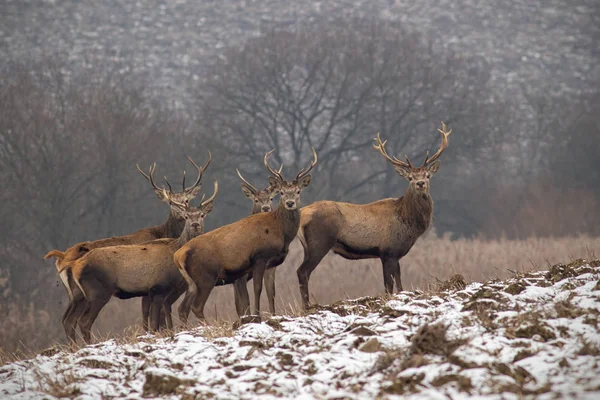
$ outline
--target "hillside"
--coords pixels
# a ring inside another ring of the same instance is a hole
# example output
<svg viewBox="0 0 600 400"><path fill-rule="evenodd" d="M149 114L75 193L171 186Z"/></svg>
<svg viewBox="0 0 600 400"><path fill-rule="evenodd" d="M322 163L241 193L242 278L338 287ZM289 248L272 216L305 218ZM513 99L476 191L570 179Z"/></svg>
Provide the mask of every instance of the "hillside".
<svg viewBox="0 0 600 400"><path fill-rule="evenodd" d="M270 28L293 29L320 21L334 21L342 16L367 17L400 24L404 28L422 33L437 46L479 58L488 65L499 90L522 85L526 87L549 86L557 93L580 92L590 89L600 76L598 39L600 35L600 3L594 0L550 0L535 2L523 0L495 1L457 0L392 0L381 2L361 0L344 0L324 1L302 0L291 2L246 0L203 1L183 0L165 2L156 0L144 1L114 0L99 1L51 0L4 0L0 17L0 60L25 60L45 55L53 55L78 65L107 64L124 64L130 66L156 90L178 99L193 80L201 78L206 68L221 54L224 47L235 45Z"/></svg>
<svg viewBox="0 0 600 400"><path fill-rule="evenodd" d="M519 274L506 281L465 284L460 275L441 283L435 292L405 292L387 298L367 297L320 307L303 316L276 316L262 323L249 323L236 330L219 327L196 328L161 339L148 334L126 344L111 340L81 349L74 353L49 350L33 359L5 365L0 370L0 396L18 399L51 398L136 398L161 396L165 398L257 398L369 398L401 395L414 399L463 398L474 396L481 398L598 398L600 392L600 339L598 332L598 316L600 312L600 259L590 262L578 260L566 265L554 265L548 271Z"/></svg>

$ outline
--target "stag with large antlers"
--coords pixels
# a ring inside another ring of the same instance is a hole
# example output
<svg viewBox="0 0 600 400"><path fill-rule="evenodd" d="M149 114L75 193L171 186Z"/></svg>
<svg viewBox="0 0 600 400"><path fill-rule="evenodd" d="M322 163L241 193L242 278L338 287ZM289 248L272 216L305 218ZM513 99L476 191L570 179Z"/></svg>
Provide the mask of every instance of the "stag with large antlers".
<svg viewBox="0 0 600 400"><path fill-rule="evenodd" d="M329 201L320 201L303 208L301 212L301 224L298 236L304 248L304 259L297 271L303 305L306 309L309 305L309 295L308 284L310 275L330 249L336 254L351 260L373 258L381 258L384 284L386 293L392 293L395 283L397 291L402 291L401 276L399 260L408 253L416 241L431 225L433 213L433 202L429 192L431 176L438 171L440 164L437 160L446 148L451 130L447 131L446 125L442 123L442 129L438 129L442 136L441 146L431 158L428 153L422 166L413 166L408 158L404 161L388 155L385 149L386 141L382 142L378 133L373 146L395 167L397 173L409 181L408 189L402 197L381 200L363 205Z"/></svg>
<svg viewBox="0 0 600 400"><path fill-rule="evenodd" d="M265 189L260 190L255 187L243 177L239 170L236 169L238 175L242 181L241 187L243 192L249 199L253 201L253 207L251 211L251 215L263 212L271 212L273 208L273 199L276 194L276 188L271 185ZM234 282L234 297L236 309L238 316L247 315L250 311L250 304L247 286L247 282L253 277L250 273L245 277L240 278ZM271 314L275 314L275 279L276 271L275 267L280 264L275 265L268 265L264 273L264 283ZM281 175L283 164L277 172Z"/></svg>
<svg viewBox="0 0 600 400"><path fill-rule="evenodd" d="M186 322L191 308L198 319L204 320L204 307L210 293L215 285L230 284L252 271L255 300L255 314L259 314L264 271L267 266L283 262L288 252L290 242L296 237L300 221L299 201L301 191L310 184L311 177L310 172L317 162L317 155L313 148L314 159L306 170L302 169L291 183L286 181L281 174L269 166L268 157L273 151L268 152L264 158L264 164L270 173L269 182L276 189L280 196L279 204L276 210L266 213L255 214L207 233L192 240L175 253L174 260L188 284L187 292L179 308L180 319Z"/></svg>
<svg viewBox="0 0 600 400"><path fill-rule="evenodd" d="M171 306L186 289L186 283L173 262L173 254L187 242L203 233L205 216L211 212L218 189L217 180L214 184L214 194L197 208L191 207L186 203L175 201L164 188L162 193L172 206L178 209L185 221L184 228L178 239L159 239L135 245L115 246L94 249L71 264L70 268L74 281L85 299L83 309L70 306L64 318L67 337L74 342L76 325L79 324L84 341L89 342L91 328L100 311L112 296L122 299L144 296L148 296L150 300L150 325L152 330L158 330L161 309L165 316L167 327L172 329Z"/></svg>
<svg viewBox="0 0 600 400"><path fill-rule="evenodd" d="M162 238L176 238L180 236L185 224L185 220L182 216L177 207L171 204L169 215L165 223L157 226L142 229L128 235L78 243L65 251L53 250L46 254L45 258L55 257L57 271L61 271L59 275L67 291L70 300L74 299L74 293L77 289L68 275L67 269L63 268L84 255L93 249L118 245L135 244ZM150 182L159 200L169 203L169 199L177 203L187 204L200 192L202 176L210 164L212 158L209 151L209 158L205 165L200 168L189 156L188 159L198 171L198 177L192 186L186 188L185 181L185 171L184 174L182 192L173 192L170 184L166 181L169 187L168 198L164 196L163 188L157 186L154 181L154 172L157 164L150 165L148 174L144 173L137 164L138 171ZM149 303L147 299L143 299L142 304L144 327L147 328L148 312Z"/></svg>

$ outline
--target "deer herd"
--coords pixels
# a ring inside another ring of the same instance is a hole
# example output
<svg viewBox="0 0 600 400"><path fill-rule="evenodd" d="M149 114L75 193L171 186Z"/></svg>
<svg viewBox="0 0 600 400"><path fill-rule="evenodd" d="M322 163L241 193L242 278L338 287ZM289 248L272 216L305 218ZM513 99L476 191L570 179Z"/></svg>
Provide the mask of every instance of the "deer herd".
<svg viewBox="0 0 600 400"><path fill-rule="evenodd" d="M113 296L122 299L142 297L142 321L145 329L172 328L171 306L185 293L178 309L179 319L186 324L191 310L199 320L204 320L204 307L214 286L233 284L236 313L241 317L251 314L247 282L253 279L255 317L259 315L262 287L265 282L270 313L275 314L275 269L285 261L291 243L297 235L304 250L304 259L297 272L303 307L309 308L309 276L329 251L351 260L379 258L382 263L385 292L402 291L401 276L399 260L408 253L416 241L430 226L433 214L433 202L429 193L431 176L440 169L438 159L447 146L451 131L442 122L442 143L432 158L427 155L422 166L414 166L406 156L406 162L389 155L378 133L373 147L393 165L397 173L410 182L403 197L385 199L363 205L321 200L300 209L300 194L311 182L311 171L318 162L316 151L312 149L313 160L290 181L283 178L281 166L277 171L270 165L269 158L273 150L265 154L263 162L269 174L267 189L259 190L247 181L237 169L243 193L254 203L250 216L204 234L204 220L212 210L219 186L215 179L213 193L207 200L203 194L198 208L190 204L200 194L202 178L211 161L210 151L207 162L201 167L188 157L199 174L191 187L186 187L184 172L181 192L176 192L165 178L168 188L157 186L154 181L155 164L150 167L147 174L137 166L139 172L148 180L159 200L169 204L169 214L165 223L123 236L78 243L64 251L52 250L44 258L54 257L57 270L69 296L69 303L62 320L67 338L75 342L77 325L85 342L90 342L92 326L100 311ZM280 197L277 207L272 204L276 194Z"/></svg>

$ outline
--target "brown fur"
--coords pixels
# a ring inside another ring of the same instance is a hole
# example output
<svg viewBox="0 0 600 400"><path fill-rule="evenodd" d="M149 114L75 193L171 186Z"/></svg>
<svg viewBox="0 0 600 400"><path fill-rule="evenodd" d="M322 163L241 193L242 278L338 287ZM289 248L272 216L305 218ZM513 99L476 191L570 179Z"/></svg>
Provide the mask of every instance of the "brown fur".
<svg viewBox="0 0 600 400"><path fill-rule="evenodd" d="M395 284L398 291L402 290L399 260L408 253L416 241L431 225L433 214L433 202L429 194L429 179L439 169L439 162L434 162L446 147L448 133L443 125L444 132L440 130L444 136L441 148L430 161L419 168L389 157L384 149L385 143L376 138L378 144L376 148L390 161L394 164L398 173L409 181L409 186L404 196L397 199L385 199L363 205L329 201L320 201L301 209L301 224L298 236L304 248L304 260L297 271L303 304L306 309L309 305L309 297L308 282L311 274L323 258L330 250L347 259L354 260L372 258L380 258L382 262L384 285L387 293L392 293Z"/></svg>
<svg viewBox="0 0 600 400"><path fill-rule="evenodd" d="M85 341L89 341L91 327L101 309L112 296L124 299L142 296L150 296L151 328L156 331L159 327L160 310L164 312L168 327L172 327L170 307L185 290L185 281L173 263L173 254L186 243L203 232L205 216L212 210L213 197L199 208L185 207L186 226L178 239L160 239L135 245L114 246L95 249L72 263L71 270L73 279L85 298L83 307L79 298L72 301L63 319L67 336L70 340L75 340L75 329L78 320Z"/></svg>
<svg viewBox="0 0 600 400"><path fill-rule="evenodd" d="M173 203L187 204L198 195L201 188L201 179L205 170L210 165L211 159L209 152L209 159L203 167L199 167L188 157L190 161L198 171L198 176L193 186L185 187L185 170L181 192L173 192L169 183L169 192L156 186L153 179L156 163L149 168L149 174L145 174L137 165L138 170L151 184L155 193L159 200L170 204L170 213L166 222L157 226L142 229L128 235L78 243L63 252L52 250L43 258L56 257L55 267L67 291L70 301L72 301L79 290L71 278L67 269L73 262L94 249L120 245L128 245L141 243L162 238L178 238L181 234L185 225L185 220L180 208ZM149 316L149 309L150 303L149 298L143 298L142 303L142 316L144 323L144 328L147 329L147 323Z"/></svg>
<svg viewBox="0 0 600 400"><path fill-rule="evenodd" d="M247 182L238 171L238 174L244 182L241 186L244 193L249 199L253 201L253 206L251 211L251 215L257 214L263 212L271 212L273 208L273 199L276 194L276 189L270 186L265 189L259 190ZM246 315L250 313L250 304L247 283L252 278L252 274L248 273L244 277L237 279L234 283L234 298L236 309L238 316ZM275 314L275 282L276 268L277 265L268 265L264 273L264 282L271 314Z"/></svg>
<svg viewBox="0 0 600 400"><path fill-rule="evenodd" d="M204 306L214 286L218 284L230 284L252 271L255 296L255 311L257 315L260 310L260 298L265 268L271 263L285 259L291 242L297 234L300 221L300 212L298 206L301 190L309 184L311 178L308 173L318 161L313 148L314 161L307 170L302 170L293 182L286 182L281 175L269 166L267 160L271 152L265 155L264 164L273 176L269 180L271 185L277 189L280 195L279 207L273 212L255 214L233 223L222 227L194 239L177 251L174 256L175 263L188 283L188 289L179 309L180 320L186 322L191 308L198 319L204 319Z"/></svg>

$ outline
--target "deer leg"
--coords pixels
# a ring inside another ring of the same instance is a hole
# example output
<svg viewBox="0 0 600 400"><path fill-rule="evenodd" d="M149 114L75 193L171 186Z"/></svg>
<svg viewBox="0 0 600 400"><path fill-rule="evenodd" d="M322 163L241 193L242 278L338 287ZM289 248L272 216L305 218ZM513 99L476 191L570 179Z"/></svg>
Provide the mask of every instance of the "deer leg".
<svg viewBox="0 0 600 400"><path fill-rule="evenodd" d="M83 314L79 320L80 328L84 342L90 343L91 339L91 328L101 310L110 299L111 295L103 291L94 290L93 291L85 289L88 294L89 307Z"/></svg>
<svg viewBox="0 0 600 400"><path fill-rule="evenodd" d="M299 282L300 291L304 310L308 309L309 305L309 288L308 283L311 274L329 250L333 247L333 243L310 241L304 251L304 261L297 270L297 274ZM306 238L306 231L305 236Z"/></svg>
<svg viewBox="0 0 600 400"><path fill-rule="evenodd" d="M382 263L384 284L386 293L389 294L393 293L394 276L396 272L399 268L398 259L393 257L382 257L381 259Z"/></svg>
<svg viewBox="0 0 600 400"><path fill-rule="evenodd" d="M212 279L202 279L201 283L198 287L198 292L193 302L192 311L197 318L202 321L205 321L204 312L204 308L210 294L216 283L216 277L212 277Z"/></svg>
<svg viewBox="0 0 600 400"><path fill-rule="evenodd" d="M258 262L253 269L253 281L255 301L255 315L260 315L260 298L262 291L263 281L265 270L265 262Z"/></svg>
<svg viewBox="0 0 600 400"><path fill-rule="evenodd" d="M148 320L149 322L151 303L151 298L148 296L143 296L141 301L142 313L142 322L144 331L148 331L149 329Z"/></svg>
<svg viewBox="0 0 600 400"><path fill-rule="evenodd" d="M272 267L265 270L264 275L264 279L265 287L269 304L269 310L272 315L276 314L275 313L275 282L276 268Z"/></svg>
<svg viewBox="0 0 600 400"><path fill-rule="evenodd" d="M164 295L157 295L155 294L151 296L151 304L150 327L152 331L156 332L160 329L161 316L161 312L165 299Z"/></svg>
<svg viewBox="0 0 600 400"><path fill-rule="evenodd" d="M166 299L163 305L162 311L164 314L167 329L173 329L172 312L172 304L177 301L183 291L179 288L175 289L177 290L172 290L166 297Z"/></svg>
<svg viewBox="0 0 600 400"><path fill-rule="evenodd" d="M395 264L398 266L394 269L393 277L395 282L396 288L396 292L398 293L403 291L403 289L401 281L401 270L400 266L399 261Z"/></svg>
<svg viewBox="0 0 600 400"><path fill-rule="evenodd" d="M173 329L173 324L172 319L171 312L172 303L170 303L167 299L163 304L162 308L162 312L164 315L165 321L165 325L167 329Z"/></svg>
<svg viewBox="0 0 600 400"><path fill-rule="evenodd" d="M185 294L183 301L180 304L178 308L178 314L180 319L183 324L187 324L188 318L197 293L196 291L192 291L188 290Z"/></svg>
<svg viewBox="0 0 600 400"><path fill-rule="evenodd" d="M63 325L67 339L72 342L76 342L76 331L77 323L80 317L84 311L86 311L88 304L80 291L73 298L69 303L68 307L64 314L62 319Z"/></svg>
<svg viewBox="0 0 600 400"><path fill-rule="evenodd" d="M247 288L248 274L236 280L233 285L234 287L234 299L237 313L239 317L244 315L248 315L250 311L250 303L249 296Z"/></svg>

